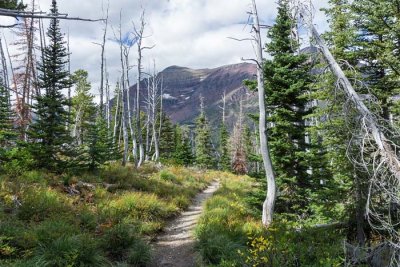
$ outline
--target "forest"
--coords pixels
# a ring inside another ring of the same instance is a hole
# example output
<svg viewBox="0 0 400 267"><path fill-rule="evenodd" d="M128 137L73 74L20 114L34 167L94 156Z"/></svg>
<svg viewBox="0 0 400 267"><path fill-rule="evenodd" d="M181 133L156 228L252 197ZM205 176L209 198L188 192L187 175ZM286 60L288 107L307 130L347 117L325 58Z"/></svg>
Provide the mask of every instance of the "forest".
<svg viewBox="0 0 400 267"><path fill-rule="evenodd" d="M274 21L263 19L256 5L270 0L248 0L246 39L230 37L232 46L245 42L254 58L241 58L254 66L253 77L240 82L245 89L234 95L223 90L216 100L218 112L210 111L207 96L200 95L192 108L198 118L188 123L172 119L166 106L174 104L165 83L167 72L157 72L157 58L147 58L146 51L157 49L157 43L149 45L146 39L150 37L148 11L143 6L139 17L133 18L130 35L123 32L121 9L119 22L109 20L110 3L103 3L103 14L87 17L74 17L60 11L57 0L52 0L48 12L37 8L39 0L0 0L0 17L14 18L14 24L0 24L0 205L0 266L22 267L47 266L178 266L247 266L251 267L312 266L354 266L391 267L400 266L400 162L399 158L400 128L400 0L330 0L322 11L328 26L327 31L319 32L312 0L277 0ZM99 49L97 70L99 85L92 86L89 70L72 68L69 36L60 21L102 25L103 34L95 44ZM118 78L114 84L110 77L110 60L106 55L111 43L117 48ZM8 42L4 32L13 36L18 41ZM254 101L246 102L244 96L251 96ZM228 74L222 79L233 79Z"/></svg>

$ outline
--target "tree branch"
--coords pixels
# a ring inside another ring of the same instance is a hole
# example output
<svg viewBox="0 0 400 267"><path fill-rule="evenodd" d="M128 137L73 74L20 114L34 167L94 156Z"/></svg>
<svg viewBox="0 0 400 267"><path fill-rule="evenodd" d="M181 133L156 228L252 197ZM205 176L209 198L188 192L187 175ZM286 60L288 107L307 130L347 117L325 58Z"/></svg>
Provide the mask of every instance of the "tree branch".
<svg viewBox="0 0 400 267"><path fill-rule="evenodd" d="M17 19L20 18L35 18L48 19L52 19L57 18L55 19L70 20L83 21L92 22L105 21L105 19L88 19L76 17L68 17L68 14L59 14L55 15L47 14L43 12L24 12L5 9L0 9L0 16L2 16L13 17Z"/></svg>

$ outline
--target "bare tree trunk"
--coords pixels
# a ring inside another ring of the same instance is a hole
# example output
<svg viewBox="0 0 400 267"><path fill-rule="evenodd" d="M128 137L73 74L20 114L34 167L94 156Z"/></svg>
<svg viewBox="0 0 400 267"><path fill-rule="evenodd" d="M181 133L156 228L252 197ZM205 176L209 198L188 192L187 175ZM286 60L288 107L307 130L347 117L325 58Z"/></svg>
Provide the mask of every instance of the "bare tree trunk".
<svg viewBox="0 0 400 267"><path fill-rule="evenodd" d="M105 63L106 84L106 88L105 86L106 92L106 112L107 128L109 132L111 125L110 102L110 88L108 75L106 62Z"/></svg>
<svg viewBox="0 0 400 267"><path fill-rule="evenodd" d="M127 94L127 101L128 123L132 140L132 156L135 158L133 159L137 158L137 143L132 123L132 114L131 107L130 94L131 86L130 88L129 71L130 70L129 63L129 57L130 47L125 47L124 50L125 61L126 73Z"/></svg>
<svg viewBox="0 0 400 267"><path fill-rule="evenodd" d="M262 215L262 222L267 228L272 223L276 198L276 185L275 176L268 146L268 142L266 124L265 90L264 85L264 79L262 67L263 58L262 51L263 46L261 37L259 19L255 0L252 0L252 6L253 28L254 33L256 57L257 61L257 76L258 88L259 110L259 129L261 154L263 159L264 167L266 172L267 186L267 193L266 198L263 204Z"/></svg>
<svg viewBox="0 0 400 267"><path fill-rule="evenodd" d="M117 130L118 124L118 117L120 97L120 93L119 84L117 83L117 90L116 108L114 118L115 116L114 121L113 138L114 142L116 139Z"/></svg>
<svg viewBox="0 0 400 267"><path fill-rule="evenodd" d="M125 166L128 160L129 142L129 140L127 128L127 110L126 97L127 89L123 90L122 105L123 110L122 111L122 121L123 141L124 147L123 154L123 158L122 165Z"/></svg>
<svg viewBox="0 0 400 267"><path fill-rule="evenodd" d="M137 46L138 52L137 69L138 75L137 79L136 98L136 113L137 135L137 139L139 150L139 159L136 164L138 168L141 166L144 160L144 150L141 125L141 109L140 104L141 106L140 95L140 84L142 76L142 54L143 50L147 49L151 49L153 47L143 47L142 42L144 38L144 30L146 25L144 15L146 11L143 10L140 20L140 27L138 30L134 25L135 34L137 38Z"/></svg>
<svg viewBox="0 0 400 267"><path fill-rule="evenodd" d="M222 97L223 105L221 108L222 108L222 123L225 124L226 114L226 93L225 89Z"/></svg>
<svg viewBox="0 0 400 267"><path fill-rule="evenodd" d="M68 130L70 126L71 114L72 102L71 104L72 99L71 94L71 84L69 84L68 87L68 117L67 124L67 128ZM70 57L71 53L70 52L70 43L69 30L68 32L67 41L67 45L68 63L68 75L71 75L71 62Z"/></svg>
<svg viewBox="0 0 400 267"><path fill-rule="evenodd" d="M105 66L105 52L106 38L108 25L109 9L109 2L108 4L106 14L105 25L104 29L103 38L101 46L101 67L100 86L100 116L104 116L104 104L103 100L104 96L104 80L105 70L104 72Z"/></svg>
<svg viewBox="0 0 400 267"><path fill-rule="evenodd" d="M311 20L306 19L305 21L308 25L316 42L320 48L325 59L328 63L330 69L335 76L350 101L353 102L356 109L362 117L378 148L380 156L384 159L390 171L396 179L400 180L400 163L395 152L393 150L390 143L381 130L375 116L366 106L359 96L333 56L313 25Z"/></svg>
<svg viewBox="0 0 400 267"><path fill-rule="evenodd" d="M0 52L2 68L3 82L7 89L10 90L10 86L9 82L8 71L7 61L4 52L3 45L1 37L0 38ZM11 95L10 93L9 95Z"/></svg>
<svg viewBox="0 0 400 267"><path fill-rule="evenodd" d="M157 134L156 123L156 117L158 102L158 94L157 96L158 88L158 83L157 79L155 61L154 64L154 71L152 79L153 80L152 85L151 97L152 103L151 102L152 109L151 113L152 113L153 136L154 143L155 147L155 152L154 161L157 162L159 161L160 152L159 149L159 142Z"/></svg>
<svg viewBox="0 0 400 267"><path fill-rule="evenodd" d="M151 104L150 85L150 77L148 77L147 80L147 112L146 131L146 142L145 150L146 152L145 159L147 162L150 158L150 133L151 115Z"/></svg>
<svg viewBox="0 0 400 267"><path fill-rule="evenodd" d="M160 93L160 101L159 118L160 118L159 123L159 129L158 134L159 138L161 136L162 128L162 123L163 107L163 89L164 91L163 84L163 76L161 76Z"/></svg>
<svg viewBox="0 0 400 267"><path fill-rule="evenodd" d="M122 95L122 121L123 143L123 154L122 165L125 166L127 162L128 159L129 141L127 130L127 122L129 115L128 117L127 110L127 95L125 75L126 68L128 68L125 63L124 60L124 53L122 35L122 12L120 13L119 36L120 55L121 69L121 82L120 80Z"/></svg>

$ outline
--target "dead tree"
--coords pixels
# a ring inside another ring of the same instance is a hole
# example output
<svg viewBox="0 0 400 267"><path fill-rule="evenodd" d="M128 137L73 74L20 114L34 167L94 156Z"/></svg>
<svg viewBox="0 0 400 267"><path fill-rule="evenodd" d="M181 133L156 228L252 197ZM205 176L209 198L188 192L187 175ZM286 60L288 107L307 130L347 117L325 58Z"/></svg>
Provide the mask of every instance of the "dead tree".
<svg viewBox="0 0 400 267"><path fill-rule="evenodd" d="M69 15L64 13L63 15L62 13L56 14L48 13L40 11L38 12L34 12L18 10L12 10L8 9L0 8L0 16L12 17L16 19L22 18L43 19L50 19L69 20L82 21L91 22L95 22L104 21L104 19L90 19L75 17L69 17ZM14 25L10 25L10 27L18 26L15 23Z"/></svg>
<svg viewBox="0 0 400 267"><path fill-rule="evenodd" d="M243 142L243 100L241 97L240 102L240 107L239 116L236 125L235 125L233 134L231 142L232 146L232 169L236 174L243 175L247 173L248 171L246 161L246 155Z"/></svg>
<svg viewBox="0 0 400 267"><path fill-rule="evenodd" d="M127 65L126 58L124 54L125 48L124 41L122 35L122 11L120 11L119 35L117 37L114 30L115 38L118 42L120 50L120 54L121 72L120 86L122 94L122 102L121 100L122 108L122 123L123 145L124 149L123 150L123 154L122 165L125 166L128 160L129 140L127 130L129 117L127 107L128 109L127 97L128 99L128 93L126 81L126 72L128 67Z"/></svg>
<svg viewBox="0 0 400 267"><path fill-rule="evenodd" d="M152 135L152 139L154 143L155 151L152 160L158 163L160 155L159 146L159 140L157 130L156 119L157 121L157 110L159 105L160 99L161 98L159 92L160 85L160 81L156 72L156 68L155 61L154 62L154 66L152 78L152 84L150 88L151 112Z"/></svg>
<svg viewBox="0 0 400 267"><path fill-rule="evenodd" d="M226 116L226 91L224 90L221 101L222 101L222 106L219 107L222 109L222 124L225 124Z"/></svg>
<svg viewBox="0 0 400 267"><path fill-rule="evenodd" d="M105 53L106 39L108 26L109 8L109 1L108 4L106 13L106 17L104 23L103 39L101 45L101 62L100 89L100 115L104 117L104 104L103 100L104 96L104 88L105 68ZM110 100L105 100L108 101Z"/></svg>
<svg viewBox="0 0 400 267"><path fill-rule="evenodd" d="M137 76L136 99L136 127L139 156L138 160L136 162L136 166L139 167L141 166L144 160L144 149L142 137L141 113L141 105L140 88L142 77L143 70L142 65L142 54L144 50L148 49L152 49L154 46L149 47L143 46L143 41L146 37L144 34L146 24L145 19L145 10L143 10L140 19L140 25L138 29L134 24L133 26L136 39L137 50L138 54L137 65Z"/></svg>
<svg viewBox="0 0 400 267"><path fill-rule="evenodd" d="M261 37L261 29L255 0L252 0L252 9L251 13L252 19L253 46L255 50L257 70L257 83L259 106L259 124L260 146L260 151L263 159L264 167L266 172L267 186L267 191L266 198L263 204L262 219L262 223L267 227L272 223L276 198L276 183L275 176L269 150L266 123L266 115L265 94L263 70L263 57L262 53L263 49L263 45Z"/></svg>
<svg viewBox="0 0 400 267"><path fill-rule="evenodd" d="M119 82L117 82L114 98L114 101L116 97L116 101L115 108L116 106L114 117L114 124L113 133L113 137L114 143L117 137L118 120L118 115L120 107L120 100L121 96Z"/></svg>
<svg viewBox="0 0 400 267"><path fill-rule="evenodd" d="M348 156L356 168L362 168L369 176L369 187L367 203L365 209L365 213L372 228L378 232L390 237L389 243L393 249L391 266L399 266L400 254L400 235L397 230L400 222L398 215L400 211L400 163L397 154L399 147L394 138L400 134L395 129L389 128L390 123L372 112L363 101L333 56L328 47L315 28L312 21L312 6L299 2L295 2L295 7L299 9L299 15L310 31L314 40L327 63L330 70L337 79L337 88L343 91L347 101L344 105L355 115L352 115L352 129L353 138L352 142L349 146ZM349 111L346 116L351 116ZM374 99L371 95L370 99Z"/></svg>
<svg viewBox="0 0 400 267"><path fill-rule="evenodd" d="M145 149L146 153L145 157L145 161L148 161L150 158L150 154L152 146L152 144L150 141L150 137L151 117L151 111L150 88L151 86L150 81L150 77L148 77L147 80L146 85L147 83L147 92L146 105L147 103L146 112L147 116L146 123L146 144Z"/></svg>

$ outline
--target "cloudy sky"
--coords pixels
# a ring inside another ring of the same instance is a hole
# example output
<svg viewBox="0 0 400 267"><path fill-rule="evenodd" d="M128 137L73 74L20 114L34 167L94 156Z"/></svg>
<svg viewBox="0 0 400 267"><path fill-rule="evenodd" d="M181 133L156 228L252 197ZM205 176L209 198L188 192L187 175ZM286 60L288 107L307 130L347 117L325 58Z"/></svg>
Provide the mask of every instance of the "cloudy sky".
<svg viewBox="0 0 400 267"><path fill-rule="evenodd" d="M244 26L248 19L249 4L251 0L110 0L109 17L109 24L118 32L120 16L122 16L122 33L127 34L133 30L133 23L138 24L141 12L145 8L145 18L147 23L145 31L146 38L145 45L156 45L152 50L147 50L144 54L144 66L147 70L154 58L159 71L169 66L174 65L184 66L192 68L211 68L241 62L241 57L248 58L253 57L253 51L250 43L234 41L226 37L245 38L249 36L249 27ZM104 25L100 22L63 21L61 24L63 33L69 32L71 51L71 69L75 70L80 68L88 70L94 93L96 92L99 84L100 60L100 47L94 43L101 43ZM107 6L107 0L57 0L60 13L67 13L71 16L94 19L103 17L102 2ZM108 70L110 74L110 81L113 85L120 75L119 51L118 44L112 41L114 35L111 26L108 30L108 40L106 49ZM272 24L276 15L276 0L257 0L259 14L264 24ZM326 19L323 13L319 9L326 6L327 0L312 0L316 11L315 23L320 31L326 30ZM48 11L52 0L36 0L41 11ZM13 37L8 30L3 30L8 42L12 42ZM136 60L136 50L133 46L130 61L134 64ZM6 19L0 17L0 23L7 23ZM136 73L132 71L131 78L135 78ZM9 47L12 52L13 47Z"/></svg>

